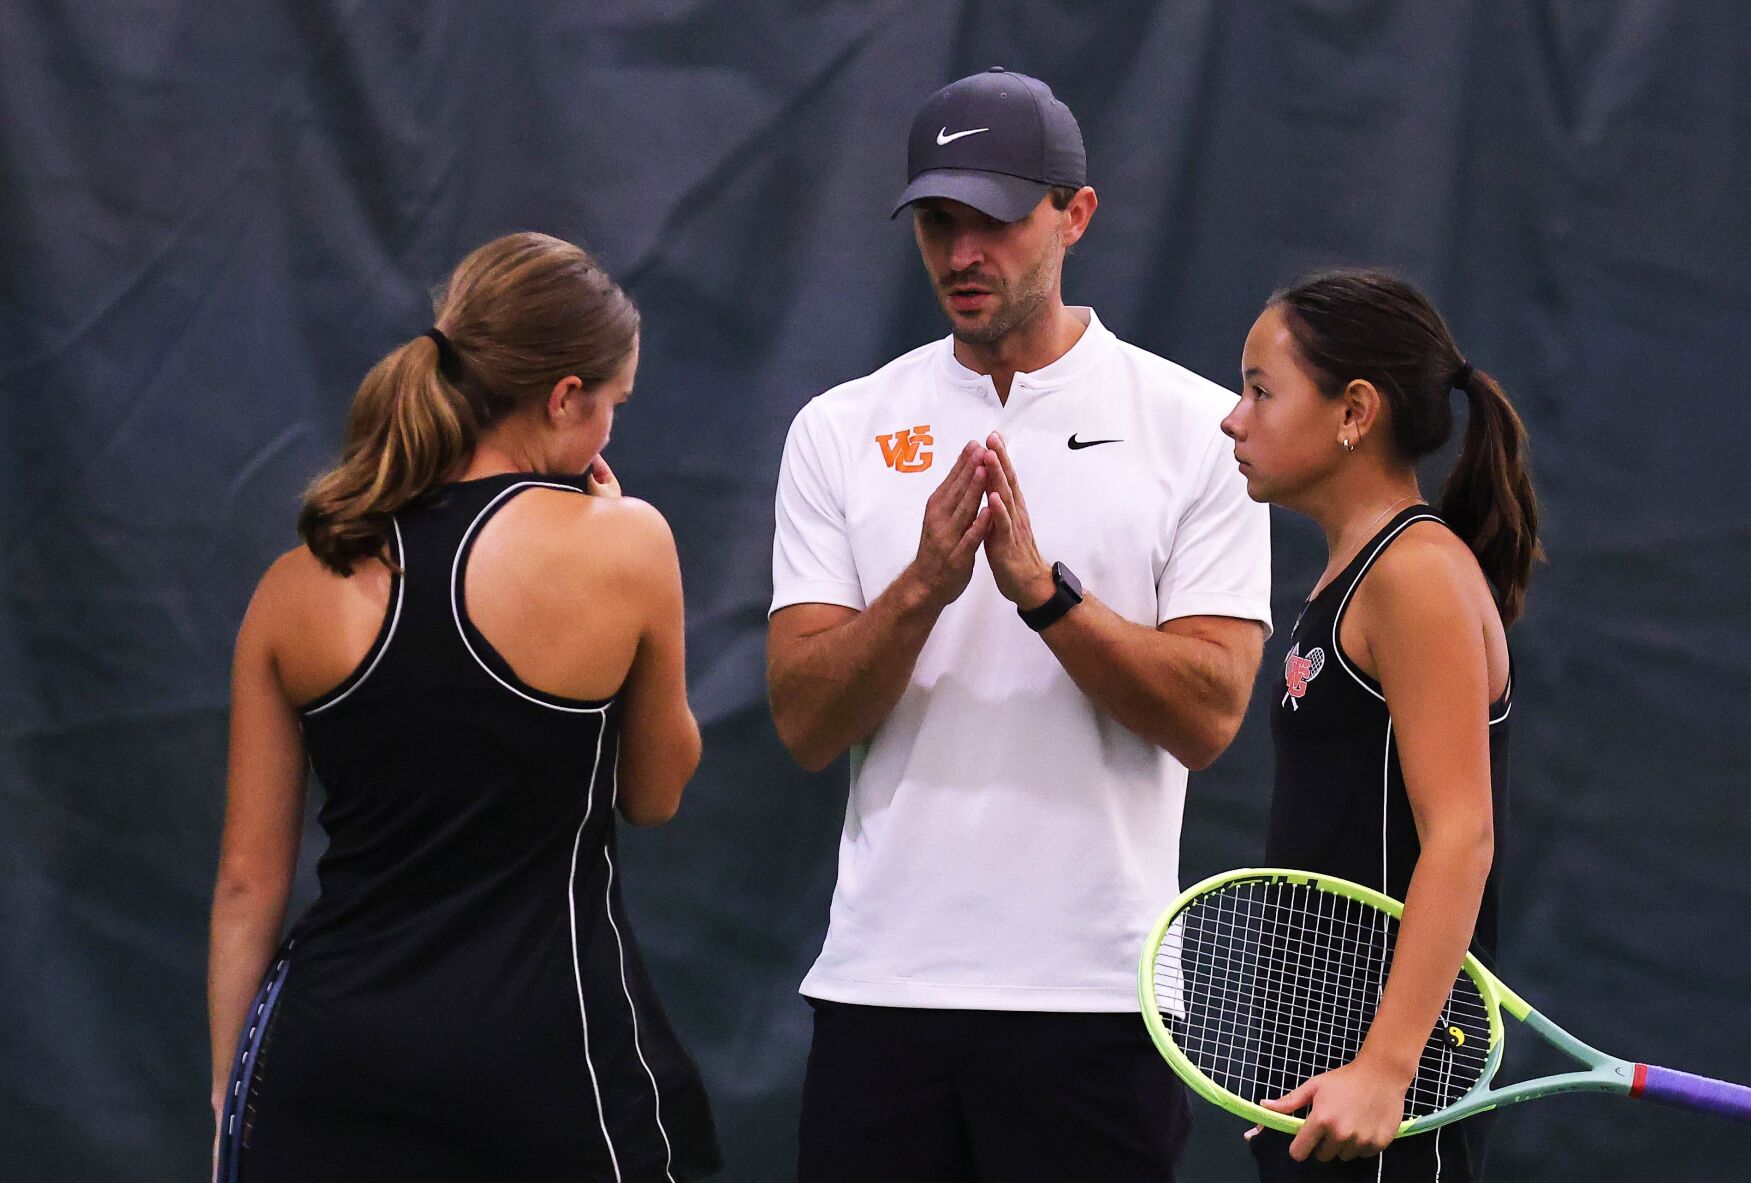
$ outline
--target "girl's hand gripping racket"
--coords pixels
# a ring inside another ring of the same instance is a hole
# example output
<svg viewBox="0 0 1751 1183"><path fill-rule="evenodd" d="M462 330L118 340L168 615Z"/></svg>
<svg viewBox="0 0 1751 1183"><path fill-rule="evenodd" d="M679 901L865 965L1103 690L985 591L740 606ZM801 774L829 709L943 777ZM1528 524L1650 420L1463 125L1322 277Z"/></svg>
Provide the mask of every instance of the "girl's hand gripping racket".
<svg viewBox="0 0 1751 1183"><path fill-rule="evenodd" d="M1286 1095L1309 1078L1351 1062L1360 1050L1389 972L1402 904L1348 880L1289 870L1251 869L1220 874L1185 891L1153 927L1139 966L1140 1005L1152 1039L1172 1067L1199 1095L1246 1120L1290 1134L1301 1128L1303 1118L1264 1109L1258 1102ZM1563 1092L1594 1091L1620 1094L1751 1121L1751 1088L1606 1055L1574 1038L1531 1007L1469 954L1428 1041L1406 1098L1399 1136L1424 1132L1501 1105ZM1499 1087L1493 1083L1504 1049L1503 1010L1585 1067Z"/></svg>

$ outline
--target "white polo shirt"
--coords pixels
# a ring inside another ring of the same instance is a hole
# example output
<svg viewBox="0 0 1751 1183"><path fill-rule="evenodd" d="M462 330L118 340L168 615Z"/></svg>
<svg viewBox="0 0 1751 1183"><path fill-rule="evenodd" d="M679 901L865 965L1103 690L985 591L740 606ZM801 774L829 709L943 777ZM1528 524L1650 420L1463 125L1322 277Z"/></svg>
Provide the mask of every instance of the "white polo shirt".
<svg viewBox="0 0 1751 1183"><path fill-rule="evenodd" d="M1187 771L1172 755L1134 735L1096 707L997 590L982 550L967 590L940 615L898 704L867 745L855 748L829 933L801 993L824 999L874 1005L1038 1011L1127 1011L1136 1009L1136 966L1148 925L1178 892L1178 850ZM1219 425L1236 396L1181 367L1119 340L1088 309L1088 328L1067 354L1038 372L1016 375L1005 405L990 379L960 365L947 337L815 398L796 417L786 443L777 492L773 611L807 601L865 609L916 556L925 504L967 441L1003 432L1043 558L1065 562L1095 597L1126 619L1151 627L1178 616L1219 615L1270 623L1268 511L1250 500Z"/></svg>

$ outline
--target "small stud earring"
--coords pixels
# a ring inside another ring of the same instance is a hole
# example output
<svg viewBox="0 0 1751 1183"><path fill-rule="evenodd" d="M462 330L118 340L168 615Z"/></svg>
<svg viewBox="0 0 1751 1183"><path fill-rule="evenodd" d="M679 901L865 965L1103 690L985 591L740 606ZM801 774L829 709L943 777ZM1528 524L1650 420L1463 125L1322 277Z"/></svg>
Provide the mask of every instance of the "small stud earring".
<svg viewBox="0 0 1751 1183"><path fill-rule="evenodd" d="M1354 446L1349 438L1340 436L1339 441L1346 453L1353 452Z"/></svg>

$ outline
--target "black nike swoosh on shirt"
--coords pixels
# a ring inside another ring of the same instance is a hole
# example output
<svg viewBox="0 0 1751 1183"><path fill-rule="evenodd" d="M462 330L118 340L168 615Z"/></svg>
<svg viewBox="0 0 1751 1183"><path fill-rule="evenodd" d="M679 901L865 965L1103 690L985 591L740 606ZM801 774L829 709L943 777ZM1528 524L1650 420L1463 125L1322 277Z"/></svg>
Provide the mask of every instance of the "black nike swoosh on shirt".
<svg viewBox="0 0 1751 1183"><path fill-rule="evenodd" d="M1122 439L1106 439L1082 441L1078 440L1074 432L1068 439L1068 447L1072 450L1078 450L1103 444L1122 442Z"/></svg>

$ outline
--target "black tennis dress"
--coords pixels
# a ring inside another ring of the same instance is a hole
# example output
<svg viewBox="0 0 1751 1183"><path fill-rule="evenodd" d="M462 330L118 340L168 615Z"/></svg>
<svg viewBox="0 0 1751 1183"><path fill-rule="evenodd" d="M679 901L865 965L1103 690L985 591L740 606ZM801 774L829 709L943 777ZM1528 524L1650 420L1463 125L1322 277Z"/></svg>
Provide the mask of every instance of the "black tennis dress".
<svg viewBox="0 0 1751 1183"><path fill-rule="evenodd" d="M305 747L328 796L319 816L330 843L319 864L320 897L294 927L271 965L245 1025L221 1125L221 1183L328 1183L459 1180L657 1183L702 1178L720 1165L711 1116L696 1069L666 1021L641 962L621 901L614 853L619 706L553 697L523 683L468 619L462 591L470 549L491 515L529 487L582 488L575 482L507 473L444 487L394 517L397 576L379 637L351 677L301 711Z"/></svg>
<svg viewBox="0 0 1751 1183"><path fill-rule="evenodd" d="M1442 522L1425 504L1400 511L1325 588L1306 603L1289 639L1289 646L1271 706L1276 766L1265 864L1340 876L1403 900L1421 850L1381 685L1358 668L1338 644L1339 628L1357 589L1386 548L1415 522ZM1294 1163L1286 1153L1291 1137L1266 1129L1250 1143L1264 1183L1374 1183L1471 1183L1481 1177L1488 1114L1393 1142L1381 1155L1345 1163ZM1508 722L1512 693L1512 676L1502 698L1487 707L1496 853L1482 899L1472 951L1488 964L1493 960L1497 933L1498 879L1508 800Z"/></svg>

